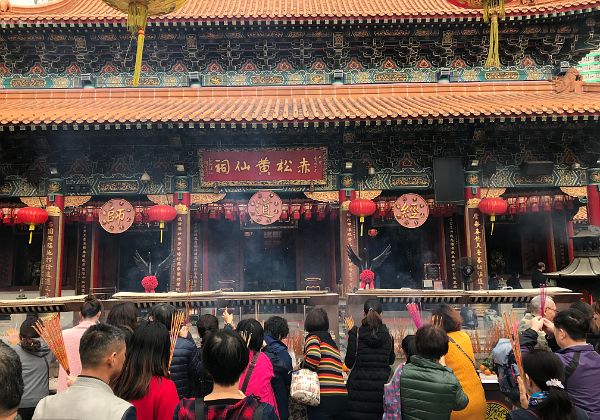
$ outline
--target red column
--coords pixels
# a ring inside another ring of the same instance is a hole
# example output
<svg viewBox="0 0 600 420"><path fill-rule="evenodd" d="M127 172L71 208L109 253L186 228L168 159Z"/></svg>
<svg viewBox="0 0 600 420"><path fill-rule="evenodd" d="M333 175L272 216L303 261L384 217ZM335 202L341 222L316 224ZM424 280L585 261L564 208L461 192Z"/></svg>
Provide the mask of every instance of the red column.
<svg viewBox="0 0 600 420"><path fill-rule="evenodd" d="M548 267L548 271L552 272L556 271L556 263L555 248L554 233L552 217L552 213L551 212L546 215L546 234Z"/></svg>
<svg viewBox="0 0 600 420"><path fill-rule="evenodd" d="M597 184L592 184L587 186L587 206L588 220L590 225L600 226L600 178ZM598 173L598 177L600 177L600 169Z"/></svg>
<svg viewBox="0 0 600 420"><path fill-rule="evenodd" d="M171 268L171 275L170 290L176 292L186 292L191 291L190 276L190 213L189 208L191 200L191 196L189 192L183 191L173 193L173 203L177 213L173 226L172 244L173 260ZM183 177L178 179L187 179Z"/></svg>
<svg viewBox="0 0 600 420"><path fill-rule="evenodd" d="M40 296L55 297L61 296L62 286L62 270L64 247L64 231L65 227L64 212L64 197L62 194L62 182L59 180L50 180L48 183L48 189L49 193L46 202L46 209L49 215L48 220L44 227L43 238L42 258L40 288Z"/></svg>
<svg viewBox="0 0 600 420"><path fill-rule="evenodd" d="M339 214L340 224L340 251L342 290L338 291L341 295L349 294L354 288L358 288L359 275L358 268L352 263L347 255L347 246L350 245L357 254L360 252L359 247L356 218L348 211L348 205L350 200L354 199L356 195L355 191L344 190L340 190L339 194L340 204Z"/></svg>

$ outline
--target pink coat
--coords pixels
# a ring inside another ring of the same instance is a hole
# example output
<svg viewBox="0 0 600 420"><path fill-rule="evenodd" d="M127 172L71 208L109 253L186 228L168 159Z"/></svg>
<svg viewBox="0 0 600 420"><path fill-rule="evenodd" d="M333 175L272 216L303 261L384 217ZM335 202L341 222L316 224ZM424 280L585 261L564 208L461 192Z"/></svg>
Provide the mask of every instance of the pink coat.
<svg viewBox="0 0 600 420"><path fill-rule="evenodd" d="M274 376L273 366L268 356L261 352L258 357L256 365L251 375L245 394L246 396L253 395L259 397L261 401L274 407L278 415L277 409L277 405L273 389L271 384L271 380ZM241 389L245 379L248 368L244 371L240 377L239 388ZM251 361L255 353L254 351L250 351L249 357Z"/></svg>
<svg viewBox="0 0 600 420"><path fill-rule="evenodd" d="M63 331L63 334L70 372L70 376L78 376L81 372L82 368L79 353L79 348L81 337L88 328L96 323L92 321L86 321L84 320L74 327ZM67 389L67 376L65 371L60 366L58 379L57 392L61 392Z"/></svg>

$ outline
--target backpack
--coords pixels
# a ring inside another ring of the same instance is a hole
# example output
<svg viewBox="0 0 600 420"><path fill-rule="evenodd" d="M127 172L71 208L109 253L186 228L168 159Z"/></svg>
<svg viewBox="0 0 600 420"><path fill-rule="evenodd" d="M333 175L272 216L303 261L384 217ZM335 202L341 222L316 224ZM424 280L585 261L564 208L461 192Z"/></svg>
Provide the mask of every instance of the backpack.
<svg viewBox="0 0 600 420"><path fill-rule="evenodd" d="M501 338L492 351L493 361L493 368L498 377L499 390L515 404L519 403L520 396L517 378L519 374L516 362L509 339L505 338Z"/></svg>
<svg viewBox="0 0 600 420"><path fill-rule="evenodd" d="M400 379L404 364L400 364L397 368L390 382L384 385L384 391L383 400L384 412L382 420L402 420L401 411L400 384Z"/></svg>

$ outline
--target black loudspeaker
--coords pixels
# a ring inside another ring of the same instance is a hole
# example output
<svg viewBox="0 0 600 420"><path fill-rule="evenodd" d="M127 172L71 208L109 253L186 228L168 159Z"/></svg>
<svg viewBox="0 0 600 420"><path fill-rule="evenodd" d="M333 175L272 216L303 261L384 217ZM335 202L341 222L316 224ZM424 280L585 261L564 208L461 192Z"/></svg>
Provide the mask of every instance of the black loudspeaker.
<svg viewBox="0 0 600 420"><path fill-rule="evenodd" d="M434 182L435 202L441 204L460 204L464 203L464 171L461 158L436 158L433 163L434 175Z"/></svg>
<svg viewBox="0 0 600 420"><path fill-rule="evenodd" d="M550 175L553 173L554 165L553 161L528 161L524 162L520 165L521 174L528 176L533 176Z"/></svg>

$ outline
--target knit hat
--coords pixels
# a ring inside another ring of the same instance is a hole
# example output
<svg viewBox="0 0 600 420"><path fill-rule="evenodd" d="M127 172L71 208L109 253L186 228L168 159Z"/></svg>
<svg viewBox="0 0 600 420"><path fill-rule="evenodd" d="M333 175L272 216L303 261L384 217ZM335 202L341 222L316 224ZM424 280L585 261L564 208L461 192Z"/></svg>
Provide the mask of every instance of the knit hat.
<svg viewBox="0 0 600 420"><path fill-rule="evenodd" d="M21 325L19 334L23 338L38 338L40 337L33 327L38 319L37 316L30 316L28 315L24 322Z"/></svg>

